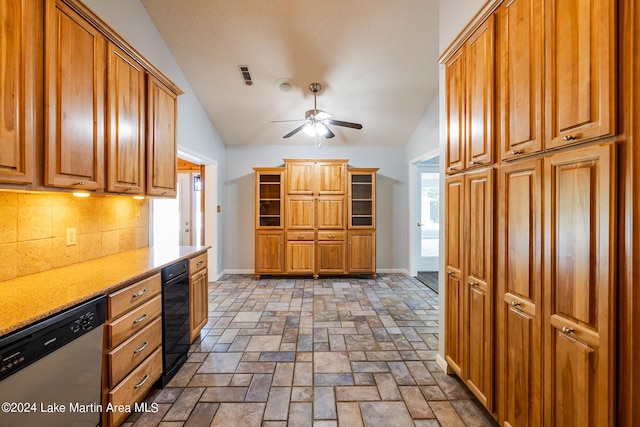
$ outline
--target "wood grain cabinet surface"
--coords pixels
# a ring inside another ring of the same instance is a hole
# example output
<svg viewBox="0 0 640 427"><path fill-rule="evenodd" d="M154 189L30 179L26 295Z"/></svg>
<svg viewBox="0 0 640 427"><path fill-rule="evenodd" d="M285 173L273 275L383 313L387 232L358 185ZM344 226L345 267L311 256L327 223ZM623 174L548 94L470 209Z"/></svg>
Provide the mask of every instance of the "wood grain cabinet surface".
<svg viewBox="0 0 640 427"><path fill-rule="evenodd" d="M49 186L95 190L104 188L105 95L106 73L106 39L99 31L61 0L47 0L45 6L45 89L45 185Z"/></svg>
<svg viewBox="0 0 640 427"><path fill-rule="evenodd" d="M107 162L107 191L130 194L145 194L146 154L145 150L146 100L146 89L145 84L146 72L144 68L119 47L111 42L108 45L107 118Z"/></svg>
<svg viewBox="0 0 640 427"><path fill-rule="evenodd" d="M202 329L208 322L208 255L204 253L189 260L189 273L190 277L189 281L190 291L190 343L199 337Z"/></svg>
<svg viewBox="0 0 640 427"><path fill-rule="evenodd" d="M0 183L28 184L34 181L35 155L37 140L37 123L42 112L42 101L37 93L42 56L42 10L38 8L35 2L23 0L4 0L0 6L0 14L2 18L0 25L0 39L3 47L0 51L0 74L3 78L0 88L0 158Z"/></svg>

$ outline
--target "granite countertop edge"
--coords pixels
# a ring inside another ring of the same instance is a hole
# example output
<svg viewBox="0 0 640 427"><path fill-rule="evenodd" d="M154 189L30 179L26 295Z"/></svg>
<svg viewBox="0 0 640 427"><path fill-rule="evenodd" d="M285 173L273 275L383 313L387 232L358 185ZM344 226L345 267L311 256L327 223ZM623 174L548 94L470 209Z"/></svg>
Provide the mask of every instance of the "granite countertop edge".
<svg viewBox="0 0 640 427"><path fill-rule="evenodd" d="M124 252L5 281L0 282L0 337L2 337L97 296L105 295L160 272L162 268L181 260L191 258L206 253L211 246L177 246L175 247L148 247Z"/></svg>

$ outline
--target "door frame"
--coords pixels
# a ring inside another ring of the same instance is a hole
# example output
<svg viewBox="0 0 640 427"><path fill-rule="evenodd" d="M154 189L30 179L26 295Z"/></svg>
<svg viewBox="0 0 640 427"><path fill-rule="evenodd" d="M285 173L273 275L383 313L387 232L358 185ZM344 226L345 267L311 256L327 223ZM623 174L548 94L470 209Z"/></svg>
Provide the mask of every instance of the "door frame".
<svg viewBox="0 0 640 427"><path fill-rule="evenodd" d="M409 245L409 273L414 278L417 274L418 259L420 255L420 241L415 230L416 225L420 220L420 211L419 207L420 201L418 183L418 164L423 161L435 157L440 156L440 173L442 173L442 158L440 146L409 161L409 221L408 225ZM442 253L442 233L443 229L441 223L440 234L440 253ZM442 195L443 187L443 180L441 175L440 184L440 194ZM442 196L439 204L442 206ZM439 259L438 265L442 265Z"/></svg>

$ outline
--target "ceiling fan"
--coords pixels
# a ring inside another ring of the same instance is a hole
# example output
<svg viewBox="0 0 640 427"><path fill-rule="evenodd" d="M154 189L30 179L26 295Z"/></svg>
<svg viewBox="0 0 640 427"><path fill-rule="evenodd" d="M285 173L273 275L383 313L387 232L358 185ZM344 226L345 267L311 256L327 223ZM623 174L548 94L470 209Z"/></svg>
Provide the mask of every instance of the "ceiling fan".
<svg viewBox="0 0 640 427"><path fill-rule="evenodd" d="M327 125L332 125L346 127L356 129L362 129L362 125L357 123L348 122L336 120L330 118L332 115L322 110L317 110L317 94L322 88L320 83L314 82L309 85L310 90L314 96L314 108L305 112L305 123L283 136L283 138L289 138L303 129L309 136L325 136L327 139L335 137L335 134L331 131Z"/></svg>

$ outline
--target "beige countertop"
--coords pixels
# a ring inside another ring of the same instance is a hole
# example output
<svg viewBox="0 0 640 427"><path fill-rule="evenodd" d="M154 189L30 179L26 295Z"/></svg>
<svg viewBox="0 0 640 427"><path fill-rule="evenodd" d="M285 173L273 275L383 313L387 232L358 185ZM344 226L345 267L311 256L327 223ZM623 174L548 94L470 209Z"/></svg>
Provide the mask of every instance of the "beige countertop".
<svg viewBox="0 0 640 427"><path fill-rule="evenodd" d="M10 280L0 282L0 336L21 328L98 295L103 295L160 271L160 269L178 260L195 256L207 251L209 247L195 246L178 246L174 247L149 247L130 251Z"/></svg>

